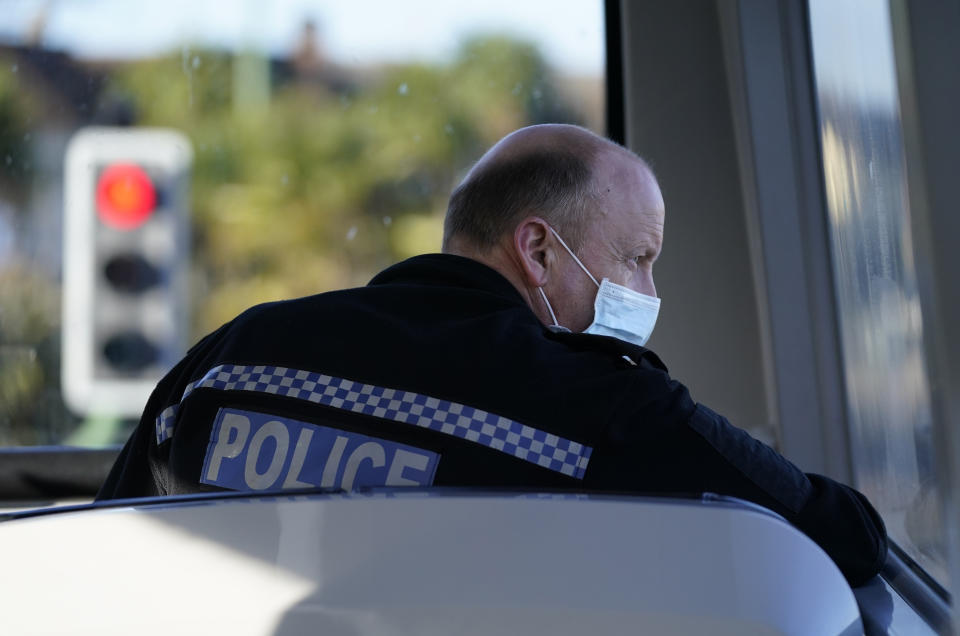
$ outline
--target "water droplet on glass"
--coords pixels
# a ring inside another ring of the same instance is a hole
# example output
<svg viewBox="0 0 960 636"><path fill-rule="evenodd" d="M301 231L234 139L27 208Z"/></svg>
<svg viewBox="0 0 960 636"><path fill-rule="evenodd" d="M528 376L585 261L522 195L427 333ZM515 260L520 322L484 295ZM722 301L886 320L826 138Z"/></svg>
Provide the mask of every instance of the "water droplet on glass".
<svg viewBox="0 0 960 636"><path fill-rule="evenodd" d="M199 67L201 63L200 57L195 55L192 59L191 63L193 68L195 69Z"/></svg>
<svg viewBox="0 0 960 636"><path fill-rule="evenodd" d="M287 174L283 174L281 178L281 184L285 186L288 185L289 181L289 177Z"/></svg>
<svg viewBox="0 0 960 636"><path fill-rule="evenodd" d="M351 226L347 232L346 237L346 241L352 241L356 236L359 229L355 226Z"/></svg>
<svg viewBox="0 0 960 636"><path fill-rule="evenodd" d="M13 160L11 155L8 154L5 159L5 162L7 166L11 165Z"/></svg>
<svg viewBox="0 0 960 636"><path fill-rule="evenodd" d="M389 216L385 216L382 220L384 226L389 227L392 225L392 218Z"/></svg>
<svg viewBox="0 0 960 636"><path fill-rule="evenodd" d="M409 90L407 84L405 83L401 83L403 84L400 84L397 90L398 90L398 94L403 95L407 95Z"/></svg>
<svg viewBox="0 0 960 636"><path fill-rule="evenodd" d="M511 91L513 95L519 95L522 90L523 86L521 82L517 82Z"/></svg>
<svg viewBox="0 0 960 636"><path fill-rule="evenodd" d="M12 72L17 73L18 71L18 64L14 63L11 67Z"/></svg>
<svg viewBox="0 0 960 636"><path fill-rule="evenodd" d="M192 108L193 104L193 83L191 69L188 65L188 59L190 54L189 47L185 45L182 47L181 54L181 68L187 78L188 90L188 106ZM197 59L195 55L193 59Z"/></svg>

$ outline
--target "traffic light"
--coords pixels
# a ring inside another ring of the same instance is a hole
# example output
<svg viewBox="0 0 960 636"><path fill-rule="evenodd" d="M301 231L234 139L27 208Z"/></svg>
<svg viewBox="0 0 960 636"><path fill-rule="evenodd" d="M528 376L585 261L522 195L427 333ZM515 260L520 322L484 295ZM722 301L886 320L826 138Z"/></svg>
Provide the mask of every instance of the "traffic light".
<svg viewBox="0 0 960 636"><path fill-rule="evenodd" d="M62 379L64 399L73 411L86 415L133 417L139 416L156 382L184 354L187 336L189 215L187 193L192 154L190 143L181 133L166 129L90 127L77 132L67 148L65 164L63 267Z"/></svg>

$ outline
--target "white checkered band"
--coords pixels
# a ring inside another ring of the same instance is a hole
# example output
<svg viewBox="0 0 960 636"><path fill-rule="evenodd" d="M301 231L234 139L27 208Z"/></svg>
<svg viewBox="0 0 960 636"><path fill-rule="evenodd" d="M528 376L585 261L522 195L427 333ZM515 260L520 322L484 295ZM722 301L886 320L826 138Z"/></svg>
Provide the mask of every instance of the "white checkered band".
<svg viewBox="0 0 960 636"><path fill-rule="evenodd" d="M187 386L181 399L181 403L197 388L259 392L285 396L420 427L473 442L577 479L583 478L592 452L591 448L492 413L461 404L411 392L380 387L308 371L272 366L244 366L225 364L213 368L199 380ZM165 409L156 420L156 438L159 445L172 436L178 404Z"/></svg>

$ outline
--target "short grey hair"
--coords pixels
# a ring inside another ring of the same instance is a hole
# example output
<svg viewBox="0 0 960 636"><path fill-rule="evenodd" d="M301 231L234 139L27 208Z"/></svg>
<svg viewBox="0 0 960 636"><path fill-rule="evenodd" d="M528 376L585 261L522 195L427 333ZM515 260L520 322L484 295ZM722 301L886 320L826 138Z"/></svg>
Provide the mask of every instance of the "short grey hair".
<svg viewBox="0 0 960 636"><path fill-rule="evenodd" d="M594 166L601 147L593 144L582 144L575 147L548 147L529 150L513 157L499 159L475 168L453 192L449 202L444 224L443 245L445 249L452 237L464 237L479 249L490 249L524 218L533 215L544 218L575 251L582 246L587 222L599 197L594 176Z"/></svg>

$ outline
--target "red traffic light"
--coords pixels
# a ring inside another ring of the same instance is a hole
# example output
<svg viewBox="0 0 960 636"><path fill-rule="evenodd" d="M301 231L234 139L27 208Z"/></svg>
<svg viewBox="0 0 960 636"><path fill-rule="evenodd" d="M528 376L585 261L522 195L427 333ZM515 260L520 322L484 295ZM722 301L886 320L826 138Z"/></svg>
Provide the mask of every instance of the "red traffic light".
<svg viewBox="0 0 960 636"><path fill-rule="evenodd" d="M101 174L96 189L96 204L99 217L106 224L114 228L126 230L133 229L144 223L156 207L157 196L155 188L150 178L143 169L134 164L119 163L108 166Z"/></svg>

